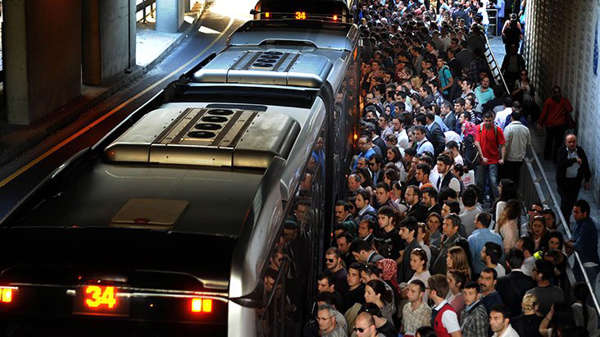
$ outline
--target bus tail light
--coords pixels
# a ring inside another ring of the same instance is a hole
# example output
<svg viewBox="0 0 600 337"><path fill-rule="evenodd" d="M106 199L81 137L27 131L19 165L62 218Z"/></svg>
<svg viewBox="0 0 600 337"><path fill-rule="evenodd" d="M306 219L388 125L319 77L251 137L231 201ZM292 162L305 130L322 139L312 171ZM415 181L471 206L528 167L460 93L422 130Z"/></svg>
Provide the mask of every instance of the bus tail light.
<svg viewBox="0 0 600 337"><path fill-rule="evenodd" d="M193 298L191 302L191 311L194 313L212 313L213 301L212 299L200 298Z"/></svg>
<svg viewBox="0 0 600 337"><path fill-rule="evenodd" d="M9 303L13 302L14 294L17 288L13 287L0 287L0 302L3 303Z"/></svg>

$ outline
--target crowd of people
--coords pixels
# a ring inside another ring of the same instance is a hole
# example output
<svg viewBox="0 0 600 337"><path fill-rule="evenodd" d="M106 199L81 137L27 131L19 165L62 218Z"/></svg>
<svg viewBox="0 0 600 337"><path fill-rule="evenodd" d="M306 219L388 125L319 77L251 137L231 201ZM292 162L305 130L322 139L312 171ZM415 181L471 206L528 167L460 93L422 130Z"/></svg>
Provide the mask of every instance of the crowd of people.
<svg viewBox="0 0 600 337"><path fill-rule="evenodd" d="M585 283L570 284L566 274L568 254L578 252L593 278L600 263L597 252L597 232L586 200L577 200L578 187L589 182L589 164L573 133L557 142L554 134L564 133L570 106L557 87L542 109L537 109L533 99L534 91L522 62L516 57L518 40L516 34L506 39L508 53L503 70L510 80L509 92L495 85L484 57L485 7L495 5L477 0L451 2L444 0L368 0L358 6L359 28L364 44L360 83L362 104L358 150L349 170L346 194L335 205L335 224L332 245L325 253L324 273L319 274L313 319L305 323L303 336L411 337L452 336L483 337L598 336L597 313L590 305L590 295ZM546 155L558 163L559 187L571 193L561 206L566 217L573 215L572 239L568 240L553 211L537 203L525 204L517 192L521 169L531 138L528 124L552 128ZM507 11L502 34L516 17Z"/></svg>

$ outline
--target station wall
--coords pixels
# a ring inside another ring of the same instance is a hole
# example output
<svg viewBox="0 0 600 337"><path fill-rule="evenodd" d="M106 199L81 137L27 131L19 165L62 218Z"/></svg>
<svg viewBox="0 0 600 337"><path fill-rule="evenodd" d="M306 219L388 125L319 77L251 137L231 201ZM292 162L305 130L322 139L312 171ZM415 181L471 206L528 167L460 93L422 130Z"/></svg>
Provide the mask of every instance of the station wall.
<svg viewBox="0 0 600 337"><path fill-rule="evenodd" d="M542 106L543 102L550 95L553 84L559 85L564 96L570 100L574 108L573 116L577 123L576 131L579 143L585 150L588 155L593 175L592 191L596 201L600 201L600 89L599 40L600 0L527 0L524 53L530 77L535 86L538 103Z"/></svg>

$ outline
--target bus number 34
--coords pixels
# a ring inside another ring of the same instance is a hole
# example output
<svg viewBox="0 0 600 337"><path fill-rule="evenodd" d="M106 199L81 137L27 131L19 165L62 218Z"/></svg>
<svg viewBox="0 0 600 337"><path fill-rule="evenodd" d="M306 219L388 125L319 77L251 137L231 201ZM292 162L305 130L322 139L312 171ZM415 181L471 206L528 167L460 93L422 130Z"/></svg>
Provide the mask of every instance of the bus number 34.
<svg viewBox="0 0 600 337"><path fill-rule="evenodd" d="M110 286L106 287L98 286L86 286L85 291L85 303L88 307L93 308L98 308L103 305L105 305L109 308L113 308L116 303L116 294L115 287Z"/></svg>

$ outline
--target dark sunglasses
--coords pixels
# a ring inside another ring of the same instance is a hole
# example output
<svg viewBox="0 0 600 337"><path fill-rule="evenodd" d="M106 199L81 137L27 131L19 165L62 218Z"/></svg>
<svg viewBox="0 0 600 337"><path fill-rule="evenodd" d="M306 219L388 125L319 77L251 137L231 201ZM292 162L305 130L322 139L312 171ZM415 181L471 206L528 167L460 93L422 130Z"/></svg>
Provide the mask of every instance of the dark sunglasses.
<svg viewBox="0 0 600 337"><path fill-rule="evenodd" d="M354 330L352 331L362 333L367 329L365 328L360 328L356 327L352 329Z"/></svg>
<svg viewBox="0 0 600 337"><path fill-rule="evenodd" d="M326 261L331 263L332 262L336 261L333 259L327 258Z"/></svg>

